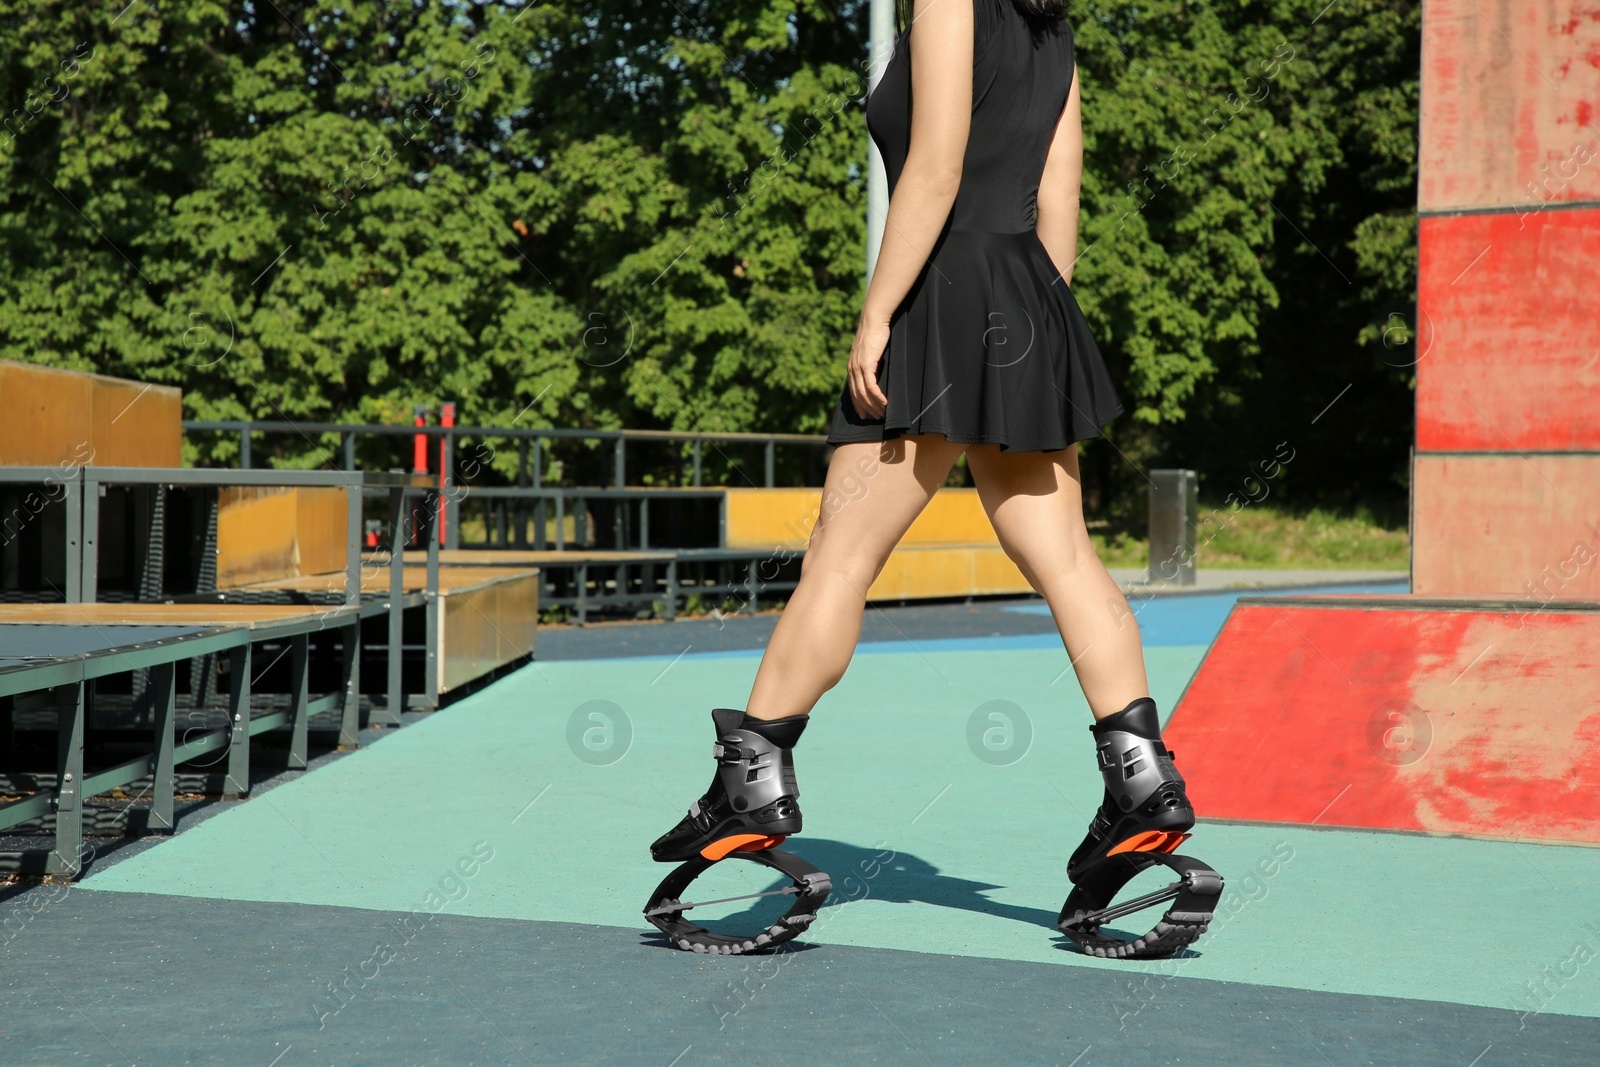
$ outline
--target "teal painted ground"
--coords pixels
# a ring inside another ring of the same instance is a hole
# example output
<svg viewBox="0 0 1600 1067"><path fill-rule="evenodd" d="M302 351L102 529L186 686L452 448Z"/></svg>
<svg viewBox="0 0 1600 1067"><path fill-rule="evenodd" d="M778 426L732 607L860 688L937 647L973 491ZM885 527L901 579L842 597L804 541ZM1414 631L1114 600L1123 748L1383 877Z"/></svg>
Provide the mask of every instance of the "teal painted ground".
<svg viewBox="0 0 1600 1067"><path fill-rule="evenodd" d="M827 908L807 938L812 942L1439 1001L1529 1011L1528 982L1545 981L1545 1012L1600 1018L1600 959L1574 965L1575 949L1600 952L1600 850L1384 834L1205 824L1184 850L1221 870L1230 886L1211 931L1188 959L1137 964L1093 960L1063 949L1052 923L1067 887L1062 868L1101 792L1087 732L1090 717L1059 646L1003 638L858 655L843 683L822 700L797 756L807 831L786 847L831 873L844 903ZM741 706L759 662L753 656L689 656L539 663L369 748L284 784L85 879L84 889L568 922L646 931L639 909L667 867L649 862L647 846L702 791L710 774L711 706ZM1148 647L1153 696L1169 710L1204 653L1203 644ZM975 749L1009 765L984 762L969 742L971 719L981 709ZM476 850L479 861L465 879L451 872ZM870 862L882 849L895 855L882 869Z"/></svg>

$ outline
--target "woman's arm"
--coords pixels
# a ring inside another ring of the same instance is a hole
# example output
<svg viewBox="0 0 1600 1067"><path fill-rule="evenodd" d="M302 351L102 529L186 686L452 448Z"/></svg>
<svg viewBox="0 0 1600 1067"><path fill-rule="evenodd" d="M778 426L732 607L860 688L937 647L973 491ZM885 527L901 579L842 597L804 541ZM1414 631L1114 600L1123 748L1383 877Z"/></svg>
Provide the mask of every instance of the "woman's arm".
<svg viewBox="0 0 1600 1067"><path fill-rule="evenodd" d="M910 35L913 108L908 156L888 206L883 240L865 299L849 364L852 399L861 417L881 418L887 401L876 383L877 367L888 338L890 319L921 273L952 208L960 184L971 119L974 46L974 12L971 0L915 0Z"/></svg>
<svg viewBox="0 0 1600 1067"><path fill-rule="evenodd" d="M1052 139L1037 196L1036 231L1063 279L1070 285L1077 252L1083 148L1078 72L1075 65L1067 101Z"/></svg>

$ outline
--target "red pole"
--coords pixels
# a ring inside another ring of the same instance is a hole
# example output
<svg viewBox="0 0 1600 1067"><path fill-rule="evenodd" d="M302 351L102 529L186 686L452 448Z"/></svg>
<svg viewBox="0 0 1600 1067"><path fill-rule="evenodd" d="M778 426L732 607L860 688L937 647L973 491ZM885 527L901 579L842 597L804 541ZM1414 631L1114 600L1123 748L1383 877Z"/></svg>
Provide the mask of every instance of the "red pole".
<svg viewBox="0 0 1600 1067"><path fill-rule="evenodd" d="M438 533L439 543L442 548L447 544L446 533L447 526L446 501L449 488L449 479L454 460L451 436L445 435L441 440L440 464L441 488L438 515ZM440 426L448 428L456 426L456 402L442 402L440 410Z"/></svg>
<svg viewBox="0 0 1600 1067"><path fill-rule="evenodd" d="M414 474L428 474L428 461L427 434L415 434L414 439ZM414 406L414 425L419 428L426 427L429 408L425 405L419 404Z"/></svg>

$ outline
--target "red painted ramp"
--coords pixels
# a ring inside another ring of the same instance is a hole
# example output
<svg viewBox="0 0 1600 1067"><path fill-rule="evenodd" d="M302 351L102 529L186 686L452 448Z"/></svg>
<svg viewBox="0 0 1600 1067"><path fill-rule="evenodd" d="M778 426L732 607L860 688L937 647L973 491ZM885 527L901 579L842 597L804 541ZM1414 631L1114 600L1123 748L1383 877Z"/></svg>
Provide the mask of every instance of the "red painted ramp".
<svg viewBox="0 0 1600 1067"><path fill-rule="evenodd" d="M1600 843L1600 602L1324 596L1240 599L1174 712L1166 734L1202 818L1429 831L1553 841Z"/></svg>

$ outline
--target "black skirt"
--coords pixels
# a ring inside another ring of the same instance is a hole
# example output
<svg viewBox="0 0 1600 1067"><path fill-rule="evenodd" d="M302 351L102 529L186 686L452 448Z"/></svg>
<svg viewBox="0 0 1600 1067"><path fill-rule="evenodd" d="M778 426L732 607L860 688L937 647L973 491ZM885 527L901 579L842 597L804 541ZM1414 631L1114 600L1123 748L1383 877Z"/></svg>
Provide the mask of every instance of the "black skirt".
<svg viewBox="0 0 1600 1067"><path fill-rule="evenodd" d="M887 400L885 417L874 420L858 417L845 382L827 441L834 444L893 439L905 434L937 433L959 443L997 443L1003 451L1055 451L1101 435L1101 429L1124 410L1086 321L1068 285L1061 279L1036 231L1001 233L951 228L944 233L934 255L892 319L890 337L876 377Z"/></svg>

